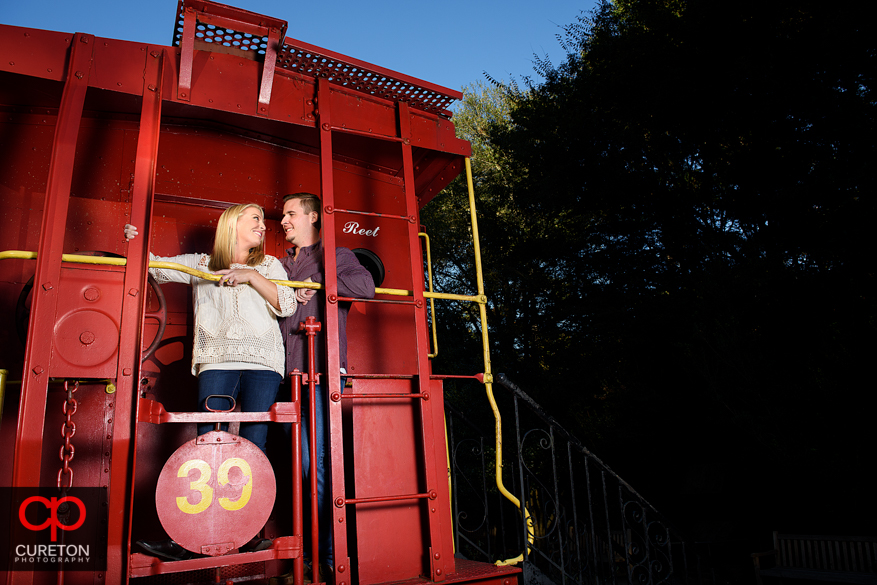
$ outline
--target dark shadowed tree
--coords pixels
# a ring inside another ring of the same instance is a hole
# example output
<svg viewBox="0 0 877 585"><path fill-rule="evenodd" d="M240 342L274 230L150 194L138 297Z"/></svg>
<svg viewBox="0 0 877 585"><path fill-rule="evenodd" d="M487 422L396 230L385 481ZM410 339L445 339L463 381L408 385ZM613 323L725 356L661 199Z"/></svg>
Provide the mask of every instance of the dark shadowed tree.
<svg viewBox="0 0 877 585"><path fill-rule="evenodd" d="M536 59L540 79L471 90L455 121L473 145L495 371L505 371L668 513L679 513L705 536L731 538L757 530L854 531L873 525L874 513L860 509L868 489L870 413L864 406L873 384L869 368L875 352L875 278L871 229L877 216L874 177L877 39L863 14L810 0L757 4L726 1L619 0L604 5L564 29L568 59L557 67ZM460 182L424 216L433 231L447 230L445 278L452 279L469 269L457 244L465 234ZM450 360L463 360L476 323L469 319L470 328L457 331Z"/></svg>

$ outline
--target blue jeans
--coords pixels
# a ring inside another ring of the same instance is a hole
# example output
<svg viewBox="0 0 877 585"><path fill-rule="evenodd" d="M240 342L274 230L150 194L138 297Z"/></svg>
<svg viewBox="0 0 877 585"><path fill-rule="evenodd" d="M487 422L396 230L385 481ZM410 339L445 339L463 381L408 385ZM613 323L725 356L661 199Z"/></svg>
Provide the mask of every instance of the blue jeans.
<svg viewBox="0 0 877 585"><path fill-rule="evenodd" d="M327 396L328 386L324 387L319 384L315 386L316 396L314 417L309 416L309 386L304 385L302 389L302 412L301 439L303 480L306 493L310 491L310 469L309 428L312 419L315 425L317 463L316 467L317 483L317 501L319 520L319 547L320 561L334 567L332 531L331 484L329 453L329 441L328 400ZM303 505L304 513L305 540L310 543L310 503L306 497ZM311 549L309 544L305 547L304 556L309 560ZM342 392L346 380L342 377L341 382Z"/></svg>
<svg viewBox="0 0 877 585"><path fill-rule="evenodd" d="M209 395L221 395L230 396L237 401L240 395L241 412L267 412L275 401L282 378L281 374L268 370L207 370L199 374L198 404L200 412L207 412L204 403ZM269 424L262 422L240 424L240 436L252 442L265 452ZM209 403L210 408L226 410L232 405L226 399L214 398ZM198 424L198 436L214 430L215 424ZM227 430L227 424L222 424L222 430Z"/></svg>

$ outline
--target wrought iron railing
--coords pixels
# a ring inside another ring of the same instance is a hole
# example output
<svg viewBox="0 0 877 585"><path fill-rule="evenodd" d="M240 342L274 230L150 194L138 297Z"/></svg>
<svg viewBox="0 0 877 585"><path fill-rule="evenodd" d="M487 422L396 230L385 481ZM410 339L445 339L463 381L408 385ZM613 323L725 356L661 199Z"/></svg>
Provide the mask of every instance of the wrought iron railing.
<svg viewBox="0 0 877 585"><path fill-rule="evenodd" d="M703 566L694 544L688 543L642 496L587 449L526 394L500 373L494 381L495 395L502 411L505 439L515 436L514 446L504 443L505 460L503 470L504 483L526 506L532 528L532 543L525 551L526 516L497 491L493 474L494 438L454 405L456 392L449 393L447 404L448 436L451 460L456 554L487 562L516 557L524 551L524 583L550 584L662 584L714 582L709 570ZM472 412L470 399L465 411Z"/></svg>

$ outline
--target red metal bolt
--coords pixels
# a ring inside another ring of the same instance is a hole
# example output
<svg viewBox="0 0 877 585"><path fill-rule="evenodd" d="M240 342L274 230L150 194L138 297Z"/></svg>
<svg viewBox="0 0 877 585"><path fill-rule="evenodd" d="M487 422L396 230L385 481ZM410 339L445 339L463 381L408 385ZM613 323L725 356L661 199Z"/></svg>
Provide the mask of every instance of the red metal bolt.
<svg viewBox="0 0 877 585"><path fill-rule="evenodd" d="M32 372L36 375L40 375L44 370L41 366L37 365L32 370Z"/></svg>
<svg viewBox="0 0 877 585"><path fill-rule="evenodd" d="M85 76L84 75L81 71L77 71L75 74L75 76L78 78L76 79L81 79Z"/></svg>
<svg viewBox="0 0 877 585"><path fill-rule="evenodd" d="M89 301L95 301L99 299L101 295L100 290L94 287L88 287L84 292L84 298Z"/></svg>
<svg viewBox="0 0 877 585"><path fill-rule="evenodd" d="M332 294L327 296L327 298L330 303L333 304L337 303L337 295Z"/></svg>
<svg viewBox="0 0 877 585"><path fill-rule="evenodd" d="M437 494L435 490L431 490L429 493L429 497L431 500L435 500L437 498Z"/></svg>
<svg viewBox="0 0 877 585"><path fill-rule="evenodd" d="M429 401L430 399L430 394L427 392L423 394L423 400L425 401Z"/></svg>
<svg viewBox="0 0 877 585"><path fill-rule="evenodd" d="M128 295L135 297L139 294L139 290L135 288L131 288L128 292Z"/></svg>
<svg viewBox="0 0 877 585"><path fill-rule="evenodd" d="M441 557L440 553L436 552L434 555L434 559L437 560L439 560Z"/></svg>
<svg viewBox="0 0 877 585"><path fill-rule="evenodd" d="M440 569L436 569L435 572L436 575L438 576L442 575L442 570Z"/></svg>
<svg viewBox="0 0 877 585"><path fill-rule="evenodd" d="M331 398L333 402L339 402L341 399L341 394L337 392L331 394Z"/></svg>
<svg viewBox="0 0 877 585"><path fill-rule="evenodd" d="M87 331L81 333L79 338L81 343L85 345L89 345L93 343L96 338L93 332Z"/></svg>
<svg viewBox="0 0 877 585"><path fill-rule="evenodd" d="M42 288L46 291L52 290L53 288L53 286L51 282L47 282L42 284Z"/></svg>
<svg viewBox="0 0 877 585"><path fill-rule="evenodd" d="M346 569L347 568L343 565L339 565L336 570L340 573L344 573Z"/></svg>
<svg viewBox="0 0 877 585"><path fill-rule="evenodd" d="M321 127L323 131L329 131L330 129L330 125L327 123L323 123Z"/></svg>
<svg viewBox="0 0 877 585"><path fill-rule="evenodd" d="M335 503L336 507L343 507L345 503L344 498L340 497L338 497L337 499L336 497Z"/></svg>
<svg viewBox="0 0 877 585"><path fill-rule="evenodd" d="M130 368L124 368L123 371L123 375L126 376L130 376L132 373L132 369Z"/></svg>

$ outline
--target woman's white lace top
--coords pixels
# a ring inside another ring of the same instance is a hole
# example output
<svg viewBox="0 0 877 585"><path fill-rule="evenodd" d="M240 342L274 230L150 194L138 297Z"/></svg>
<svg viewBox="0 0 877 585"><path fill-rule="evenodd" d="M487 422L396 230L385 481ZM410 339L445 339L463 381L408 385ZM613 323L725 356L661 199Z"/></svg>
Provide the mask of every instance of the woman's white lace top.
<svg viewBox="0 0 877 585"><path fill-rule="evenodd" d="M294 289L276 284L281 311L277 310L250 285L219 286L218 282L205 280L179 271L167 269L150 269L150 273L160 282L180 282L193 286L194 313L195 317L192 374L198 375L199 365L229 362L243 362L263 365L285 377L285 356L284 345L277 318L291 315L297 307ZM231 269L254 269L268 279L286 280L287 276L283 267L275 257L267 255L259 265L252 267L232 263ZM205 254L188 254L171 257L157 257L150 254L152 260L178 263L200 271L211 272L208 267L210 256Z"/></svg>

